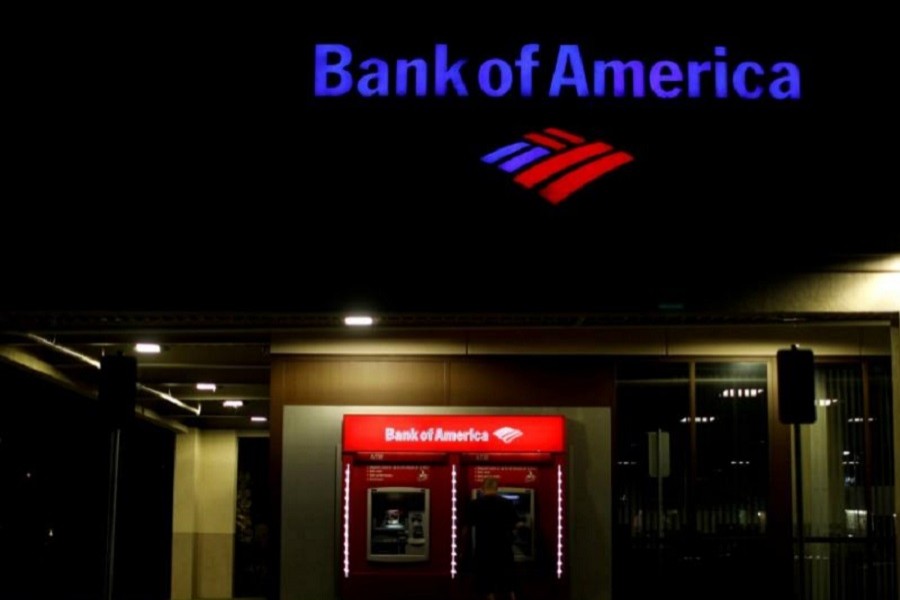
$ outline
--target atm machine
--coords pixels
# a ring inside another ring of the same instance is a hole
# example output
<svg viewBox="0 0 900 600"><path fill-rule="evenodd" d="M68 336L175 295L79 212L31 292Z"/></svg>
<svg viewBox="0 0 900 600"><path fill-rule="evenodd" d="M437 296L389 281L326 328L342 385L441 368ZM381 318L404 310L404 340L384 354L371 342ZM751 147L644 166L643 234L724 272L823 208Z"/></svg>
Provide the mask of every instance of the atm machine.
<svg viewBox="0 0 900 600"><path fill-rule="evenodd" d="M450 565L451 530L449 520L452 498L449 456L445 453L345 452L342 462L343 478L340 547L342 567L340 575L342 598L374 600L430 597L432 590L445 588ZM438 599L450 596L435 595Z"/></svg>
<svg viewBox="0 0 900 600"><path fill-rule="evenodd" d="M430 489L425 487L393 487L369 487L367 495L367 560L375 562L420 562L429 560L429 501Z"/></svg>
<svg viewBox="0 0 900 600"><path fill-rule="evenodd" d="M565 479L565 419L560 416L445 415L345 415L343 425L339 538L341 568L339 589L344 600L401 600L426 597L437 600L454 600L471 597L471 578L464 568L469 548L464 547L461 537L466 503L476 497L486 476L500 479L500 493L513 502L520 517L512 551L521 570L520 579L534 600L567 598Z"/></svg>
<svg viewBox="0 0 900 600"><path fill-rule="evenodd" d="M467 496L474 499L480 494L483 481L489 477L499 479L498 493L514 504L519 518L513 540L513 549L519 585L528 591L528 599L548 600L568 597L567 539L565 461L564 453L548 452L533 452L467 454L461 456ZM477 531L474 531L472 543L477 539Z"/></svg>

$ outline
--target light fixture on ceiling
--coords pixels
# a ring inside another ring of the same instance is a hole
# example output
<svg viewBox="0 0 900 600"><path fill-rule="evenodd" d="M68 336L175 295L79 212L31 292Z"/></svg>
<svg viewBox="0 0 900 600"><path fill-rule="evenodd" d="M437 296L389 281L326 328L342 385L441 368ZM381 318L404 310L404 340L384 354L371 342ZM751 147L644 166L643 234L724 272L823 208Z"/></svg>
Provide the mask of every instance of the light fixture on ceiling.
<svg viewBox="0 0 900 600"><path fill-rule="evenodd" d="M196 383L196 389L202 391L208 391L215 392L217 389L217 385L214 383Z"/></svg>
<svg viewBox="0 0 900 600"><path fill-rule="evenodd" d="M239 408L243 406L243 402L240 400L227 400L223 402L223 407L230 408Z"/></svg>
<svg viewBox="0 0 900 600"><path fill-rule="evenodd" d="M374 322L374 318L372 316L364 315L349 315L344 318L344 322L346 326L355 327L365 327L372 326Z"/></svg>
<svg viewBox="0 0 900 600"><path fill-rule="evenodd" d="M143 354L157 354L161 352L161 345L154 343L136 343L134 348L136 352Z"/></svg>
<svg viewBox="0 0 900 600"><path fill-rule="evenodd" d="M39 344L71 357L75 358L100 370L101 366L100 361L69 348L32 333L25 333L25 337ZM141 391L147 392L190 412L196 415L201 413L201 406L193 407L186 404L180 400L167 393L158 390L137 382L135 387ZM157 353L160 349L158 344L150 344L157 347ZM136 344L135 349L139 351L137 347L143 344Z"/></svg>
<svg viewBox="0 0 900 600"><path fill-rule="evenodd" d="M263 416L252 416L250 421L257 423L263 423L267 422L267 417Z"/></svg>

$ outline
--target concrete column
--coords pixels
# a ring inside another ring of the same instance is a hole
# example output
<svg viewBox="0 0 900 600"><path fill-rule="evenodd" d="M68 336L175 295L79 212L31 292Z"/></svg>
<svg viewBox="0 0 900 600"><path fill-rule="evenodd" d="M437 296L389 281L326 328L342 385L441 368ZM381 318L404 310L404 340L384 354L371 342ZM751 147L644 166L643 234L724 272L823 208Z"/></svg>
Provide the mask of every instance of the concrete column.
<svg viewBox="0 0 900 600"><path fill-rule="evenodd" d="M194 533L196 529L196 473L199 451L199 434L197 430L191 430L185 434L180 434L176 438L173 495L173 535L171 596L172 600L189 600L193 598L194 584Z"/></svg>
<svg viewBox="0 0 900 600"><path fill-rule="evenodd" d="M173 539L172 600L231 598L232 591L236 496L237 438L235 431L192 431L176 439L175 480L173 499Z"/></svg>

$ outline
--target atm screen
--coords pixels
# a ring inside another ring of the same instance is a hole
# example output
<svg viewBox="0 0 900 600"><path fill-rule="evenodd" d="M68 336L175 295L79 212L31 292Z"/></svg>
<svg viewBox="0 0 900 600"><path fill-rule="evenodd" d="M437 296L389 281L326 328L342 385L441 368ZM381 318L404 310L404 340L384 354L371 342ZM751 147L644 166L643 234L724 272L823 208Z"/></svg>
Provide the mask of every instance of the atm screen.
<svg viewBox="0 0 900 600"><path fill-rule="evenodd" d="M429 490L425 488L399 487L370 488L368 496L368 559L373 561L390 562L410 562L427 560L429 553Z"/></svg>
<svg viewBox="0 0 900 600"><path fill-rule="evenodd" d="M517 488L501 487L497 490L499 495L512 502L519 517L519 521L514 533L513 548L515 560L519 562L534 560L534 518L535 513L534 498L534 490L530 488ZM473 490L472 498L476 498L481 495L481 490Z"/></svg>

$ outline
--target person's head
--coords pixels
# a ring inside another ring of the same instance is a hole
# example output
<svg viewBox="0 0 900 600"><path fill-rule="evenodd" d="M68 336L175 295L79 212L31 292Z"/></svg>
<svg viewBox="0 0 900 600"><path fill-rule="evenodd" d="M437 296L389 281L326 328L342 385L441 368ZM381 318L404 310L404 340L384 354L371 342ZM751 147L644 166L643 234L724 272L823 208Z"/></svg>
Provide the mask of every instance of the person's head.
<svg viewBox="0 0 900 600"><path fill-rule="evenodd" d="M482 490L483 494L488 495L492 495L497 494L499 486L499 480L494 477L487 477L483 482L482 486Z"/></svg>

